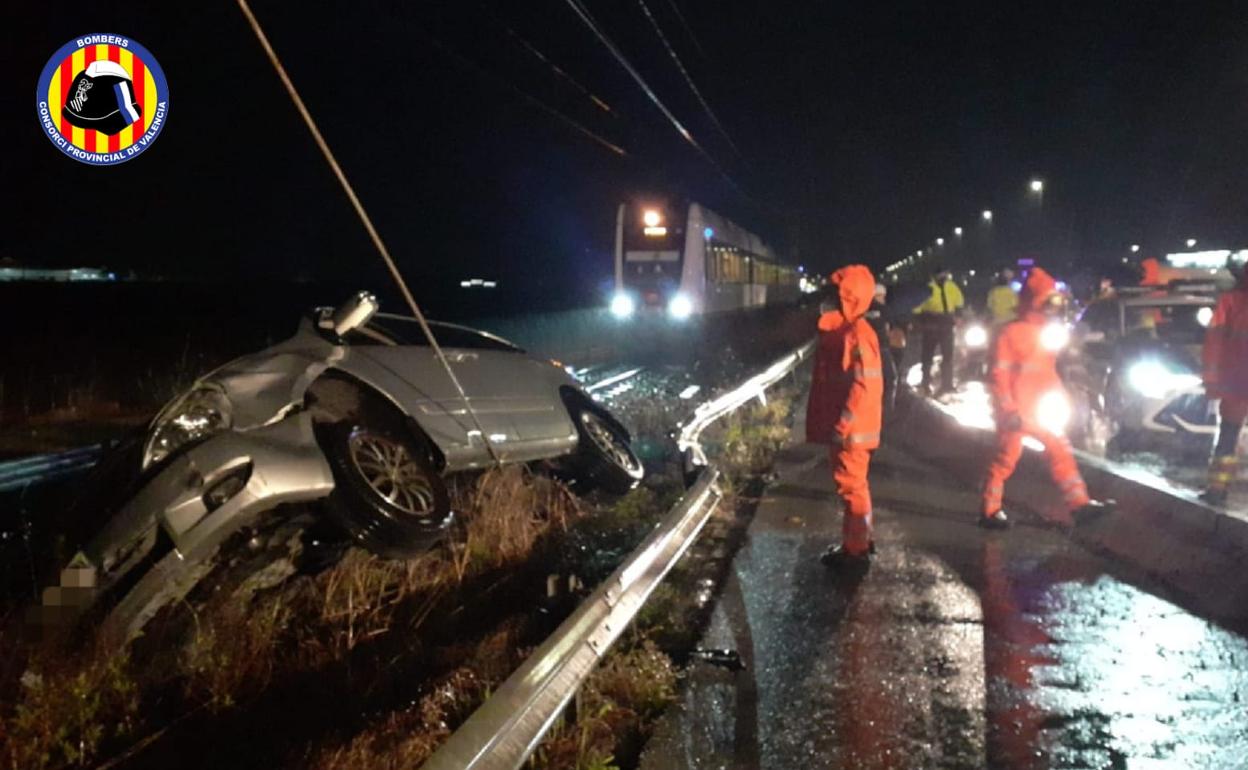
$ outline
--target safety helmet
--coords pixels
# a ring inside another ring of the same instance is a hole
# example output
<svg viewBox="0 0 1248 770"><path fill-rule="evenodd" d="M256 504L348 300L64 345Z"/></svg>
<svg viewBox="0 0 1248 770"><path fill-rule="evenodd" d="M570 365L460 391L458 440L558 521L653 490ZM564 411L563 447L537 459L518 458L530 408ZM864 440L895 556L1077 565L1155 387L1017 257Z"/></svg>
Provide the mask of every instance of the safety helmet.
<svg viewBox="0 0 1248 770"><path fill-rule="evenodd" d="M140 119L141 108L136 99L132 77L118 62L104 60L92 62L83 72L78 73L70 84L62 110L65 120L74 126L85 129L92 129L111 136Z"/></svg>

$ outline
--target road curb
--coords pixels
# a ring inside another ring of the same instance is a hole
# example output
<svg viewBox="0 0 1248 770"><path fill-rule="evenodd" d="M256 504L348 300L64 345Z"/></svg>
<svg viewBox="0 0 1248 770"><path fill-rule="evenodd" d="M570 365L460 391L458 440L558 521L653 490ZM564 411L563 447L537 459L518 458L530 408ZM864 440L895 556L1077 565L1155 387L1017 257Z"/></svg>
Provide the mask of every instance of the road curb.
<svg viewBox="0 0 1248 770"><path fill-rule="evenodd" d="M1248 572L1243 566L1248 560L1248 518L1209 507L1195 498L1195 493L1171 488L1147 477L1132 477L1130 469L1116 468L1112 462L1076 451L1079 466L1093 496L1118 501L1115 510L1099 520L1074 526L1070 534L1076 541L1147 571L1201 612L1217 620L1240 626L1248 623ZM968 483L978 484L995 443L991 433L966 428L925 398L899 394L899 405L906 412L896 427L911 437L907 447L957 473ZM1047 526L1070 527L1072 523L1048 477L1048 466L1040 452L1027 451L1007 488L1007 504L1037 514Z"/></svg>

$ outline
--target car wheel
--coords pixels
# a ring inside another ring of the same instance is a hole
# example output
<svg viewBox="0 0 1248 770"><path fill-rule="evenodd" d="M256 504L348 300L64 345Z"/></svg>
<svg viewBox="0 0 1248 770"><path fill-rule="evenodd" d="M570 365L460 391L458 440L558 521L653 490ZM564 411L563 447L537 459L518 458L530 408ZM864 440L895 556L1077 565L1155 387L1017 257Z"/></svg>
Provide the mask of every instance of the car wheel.
<svg viewBox="0 0 1248 770"><path fill-rule="evenodd" d="M323 426L322 443L335 479L335 489L326 499L327 514L359 544L374 553L390 558L409 558L426 550L443 535L452 516L447 489L428 459L426 448L406 431L395 428L379 420L362 422L350 420Z"/></svg>
<svg viewBox="0 0 1248 770"><path fill-rule="evenodd" d="M627 435L610 421L592 410L584 407L574 407L571 414L579 435L579 447L573 462L573 475L588 488L598 487L611 494L623 494L634 488L644 476L644 467L631 448Z"/></svg>

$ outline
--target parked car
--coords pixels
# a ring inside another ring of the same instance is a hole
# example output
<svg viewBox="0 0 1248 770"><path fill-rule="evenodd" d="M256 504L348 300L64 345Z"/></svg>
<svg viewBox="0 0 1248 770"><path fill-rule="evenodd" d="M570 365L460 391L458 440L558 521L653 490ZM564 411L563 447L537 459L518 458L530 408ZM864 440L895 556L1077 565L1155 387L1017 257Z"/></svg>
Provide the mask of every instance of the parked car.
<svg viewBox="0 0 1248 770"><path fill-rule="evenodd" d="M1072 346L1062 361L1064 375L1073 400L1075 417L1070 434L1077 446L1096 451L1133 448L1149 436L1177 449L1175 441L1206 442L1216 432L1217 420L1202 386L1200 357L1206 328L1217 300L1212 294L1150 291L1097 300L1087 306L1076 323Z"/></svg>
<svg viewBox="0 0 1248 770"><path fill-rule="evenodd" d="M518 346L486 332L446 323L430 323L462 395L413 317L377 313L377 300L363 291L338 309L322 308L303 318L293 338L236 360L202 378L158 413L130 462L114 460L110 488L126 490L105 528L81 550L62 577L62 585L45 593L45 605L91 605L108 596L117 601L108 623L129 637L161 607L183 595L211 568L213 556L228 538L290 504L318 501L320 513L365 548L387 557L407 557L426 549L443 535L452 519L445 475L500 463L552 462L578 485L622 494L641 481L644 471L622 423L587 395L561 366L526 355Z"/></svg>

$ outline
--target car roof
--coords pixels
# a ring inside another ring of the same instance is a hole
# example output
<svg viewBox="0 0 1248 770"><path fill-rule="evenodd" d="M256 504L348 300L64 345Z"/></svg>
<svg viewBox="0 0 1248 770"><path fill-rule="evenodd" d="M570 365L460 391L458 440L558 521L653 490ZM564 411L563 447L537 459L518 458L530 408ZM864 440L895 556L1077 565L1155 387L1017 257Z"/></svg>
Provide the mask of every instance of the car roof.
<svg viewBox="0 0 1248 770"><path fill-rule="evenodd" d="M1147 296L1123 298L1119 300L1122 305L1128 307L1157 307L1180 306L1206 306L1216 304L1217 297L1189 294L1171 295L1152 297Z"/></svg>
<svg viewBox="0 0 1248 770"><path fill-rule="evenodd" d="M486 331L454 323L432 320L427 320L428 325L433 329L440 328L457 330L476 334L500 344L508 346L522 353L522 348L511 341ZM399 314L380 312L376 312L375 317L380 319L395 320L413 323L419 323L416 318Z"/></svg>

